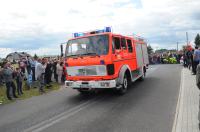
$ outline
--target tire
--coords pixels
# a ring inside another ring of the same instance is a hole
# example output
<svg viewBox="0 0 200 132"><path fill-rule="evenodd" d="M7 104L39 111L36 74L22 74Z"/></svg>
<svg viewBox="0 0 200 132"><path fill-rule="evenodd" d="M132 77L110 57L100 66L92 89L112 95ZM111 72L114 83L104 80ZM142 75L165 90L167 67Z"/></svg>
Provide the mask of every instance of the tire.
<svg viewBox="0 0 200 132"><path fill-rule="evenodd" d="M118 90L118 92L121 96L122 95L126 93L130 83L127 77L127 75L124 75L122 87Z"/></svg>
<svg viewBox="0 0 200 132"><path fill-rule="evenodd" d="M137 80L141 81L144 81L146 74L146 68L144 67L142 71L143 72L142 76Z"/></svg>

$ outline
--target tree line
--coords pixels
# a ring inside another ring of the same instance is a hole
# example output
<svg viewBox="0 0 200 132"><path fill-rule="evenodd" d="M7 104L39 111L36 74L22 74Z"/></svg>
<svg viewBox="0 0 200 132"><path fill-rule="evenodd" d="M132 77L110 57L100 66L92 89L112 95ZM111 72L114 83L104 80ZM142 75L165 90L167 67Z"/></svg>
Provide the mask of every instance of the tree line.
<svg viewBox="0 0 200 132"><path fill-rule="evenodd" d="M200 37L199 33L198 33L195 38L195 41L194 42L197 47L200 47Z"/></svg>

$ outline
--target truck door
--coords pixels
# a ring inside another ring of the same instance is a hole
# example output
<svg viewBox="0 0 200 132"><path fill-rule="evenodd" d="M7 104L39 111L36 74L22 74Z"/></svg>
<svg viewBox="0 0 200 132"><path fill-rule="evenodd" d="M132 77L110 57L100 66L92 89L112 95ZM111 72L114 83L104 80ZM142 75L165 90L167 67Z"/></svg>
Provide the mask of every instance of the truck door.
<svg viewBox="0 0 200 132"><path fill-rule="evenodd" d="M113 59L116 61L118 61L122 59L122 55L121 52L122 54L121 43L120 39L122 39L118 36L114 36L112 41L113 49Z"/></svg>
<svg viewBox="0 0 200 132"><path fill-rule="evenodd" d="M126 41L125 37L121 37L121 45L122 53L121 51L122 59L128 59L129 57L128 51L127 48Z"/></svg>
<svg viewBox="0 0 200 132"><path fill-rule="evenodd" d="M121 37L119 36L113 36L112 39L112 58L114 65L116 73L115 71L116 75L117 74L121 67L123 58L122 54L121 41Z"/></svg>
<svg viewBox="0 0 200 132"><path fill-rule="evenodd" d="M127 59L130 61L128 62L130 67L132 71L137 69L137 65L135 64L137 64L136 59L135 50L133 45L133 41L132 40L127 38L126 41L128 49L127 47L128 51L128 54L127 52L128 56Z"/></svg>

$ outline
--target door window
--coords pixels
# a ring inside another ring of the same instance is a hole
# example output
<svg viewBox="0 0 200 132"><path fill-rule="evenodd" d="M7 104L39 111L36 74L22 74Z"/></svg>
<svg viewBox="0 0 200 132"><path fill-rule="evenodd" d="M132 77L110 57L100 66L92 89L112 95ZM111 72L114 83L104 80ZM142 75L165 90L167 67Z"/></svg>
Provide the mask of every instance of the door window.
<svg viewBox="0 0 200 132"><path fill-rule="evenodd" d="M127 49L126 42L125 38L121 38L121 45L123 49Z"/></svg>
<svg viewBox="0 0 200 132"><path fill-rule="evenodd" d="M128 52L131 53L133 52L132 41L129 39L126 40L128 47Z"/></svg>
<svg viewBox="0 0 200 132"><path fill-rule="evenodd" d="M120 42L120 38L118 37L114 37L114 46L116 50L120 50L121 49Z"/></svg>

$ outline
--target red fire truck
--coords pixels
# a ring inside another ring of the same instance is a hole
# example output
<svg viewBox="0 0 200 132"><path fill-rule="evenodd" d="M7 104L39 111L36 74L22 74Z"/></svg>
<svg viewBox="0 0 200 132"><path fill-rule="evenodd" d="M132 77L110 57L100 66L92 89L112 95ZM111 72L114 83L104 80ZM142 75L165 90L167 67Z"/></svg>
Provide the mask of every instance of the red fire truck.
<svg viewBox="0 0 200 132"><path fill-rule="evenodd" d="M70 87L77 90L82 93L87 92L91 90L104 89L115 89L118 93L123 94L126 92L131 83L138 79L143 80L145 76L146 70L149 63L147 49L147 45L144 39L138 37L130 36L125 36L118 34L112 33L110 27L106 27L105 29L81 33L74 33L74 38L70 39L67 43L65 56L67 57L65 61L67 75L65 85L67 88Z"/></svg>

